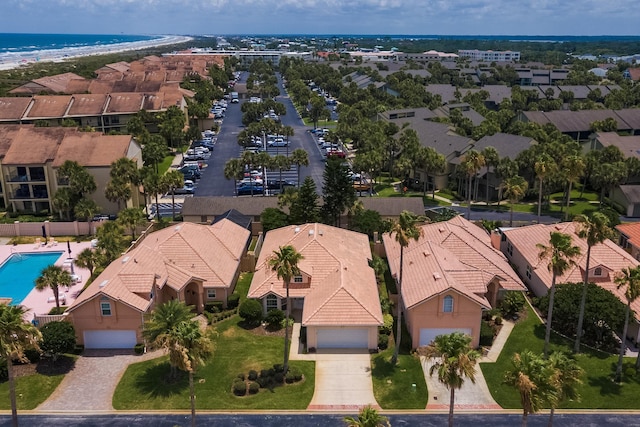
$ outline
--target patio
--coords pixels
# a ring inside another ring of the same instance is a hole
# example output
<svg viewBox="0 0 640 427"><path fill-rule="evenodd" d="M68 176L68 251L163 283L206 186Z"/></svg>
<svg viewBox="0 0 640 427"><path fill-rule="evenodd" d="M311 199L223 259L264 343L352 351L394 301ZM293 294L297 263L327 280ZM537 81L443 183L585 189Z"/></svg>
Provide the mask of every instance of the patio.
<svg viewBox="0 0 640 427"><path fill-rule="evenodd" d="M40 239L40 244L36 244L36 238L33 243L27 244L12 245L6 244L7 238L4 243L0 245L0 264L4 263L13 253L33 253L56 252L63 252L55 264L70 271L71 265L68 258L74 258L83 250L91 247L91 242L70 242L71 254L69 256L67 242L59 242L52 244L49 242L43 245L43 239ZM51 308L55 307L55 302L52 289L46 289L42 291L38 291L34 287L24 299L21 304L28 310L25 320L30 321L37 315L43 315L48 314ZM78 267L74 263L73 268L75 274L79 280L73 283L68 289L65 287L60 288L59 296L61 305L69 306L74 302L90 276L89 270Z"/></svg>

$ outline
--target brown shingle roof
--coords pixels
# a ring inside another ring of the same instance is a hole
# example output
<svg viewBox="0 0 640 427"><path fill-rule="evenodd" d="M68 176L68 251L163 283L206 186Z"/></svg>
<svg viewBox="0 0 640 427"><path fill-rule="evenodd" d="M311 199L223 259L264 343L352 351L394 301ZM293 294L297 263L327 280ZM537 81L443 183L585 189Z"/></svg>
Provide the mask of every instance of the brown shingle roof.
<svg viewBox="0 0 640 427"><path fill-rule="evenodd" d="M70 95L37 95L33 97L33 103L27 112L25 118L33 120L35 119L52 118L57 118L62 117L65 115L71 99Z"/></svg>
<svg viewBox="0 0 640 427"><path fill-rule="evenodd" d="M71 99L71 104L66 114L71 117L76 116L101 115L106 103L107 96L103 94L82 94L78 95L74 95Z"/></svg>
<svg viewBox="0 0 640 427"><path fill-rule="evenodd" d="M54 159L59 145L67 132L69 132L70 128L54 127L42 127L22 126L14 136L13 140L10 147L7 151L4 159L3 164L7 165L44 164Z"/></svg>
<svg viewBox="0 0 640 427"><path fill-rule="evenodd" d="M105 113L137 113L142 107L144 98L144 94L140 93L110 93L108 102Z"/></svg>
<svg viewBox="0 0 640 427"><path fill-rule="evenodd" d="M32 97L2 97L0 100L0 120L5 121L15 121L20 120L23 116L28 107L32 101Z"/></svg>
<svg viewBox="0 0 640 427"><path fill-rule="evenodd" d="M248 295L252 298L262 298L269 294L275 294L283 298L286 294L283 280L278 278L268 265L268 260L279 247L291 245L305 257L299 263L300 271L310 278L309 286L302 287L290 286L290 295L294 297L304 297L303 319L302 324L306 326L369 325L382 325L382 316L375 275L368 262L371 257L369 242L366 235L343 229L322 224L315 223L296 226L291 226L269 231L265 238Z"/></svg>
<svg viewBox="0 0 640 427"><path fill-rule="evenodd" d="M66 160L70 160L78 162L81 166L88 167L109 167L111 163L121 158L126 157L132 140L131 135L104 135L100 133L90 132L71 132L64 137L58 147L52 166L57 167L61 166Z"/></svg>

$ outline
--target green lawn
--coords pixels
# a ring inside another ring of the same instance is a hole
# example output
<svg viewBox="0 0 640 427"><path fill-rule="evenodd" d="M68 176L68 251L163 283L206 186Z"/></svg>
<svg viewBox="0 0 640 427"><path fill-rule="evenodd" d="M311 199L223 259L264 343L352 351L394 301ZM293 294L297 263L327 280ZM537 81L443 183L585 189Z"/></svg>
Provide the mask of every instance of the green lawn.
<svg viewBox="0 0 640 427"><path fill-rule="evenodd" d="M208 363L197 371L195 378L195 387L198 409L232 410L239 409L291 409L304 410L310 402L314 392L315 376L315 362L291 361L290 366L300 369L305 378L301 383L276 387L271 391L262 389L258 394L241 397L234 396L231 391L232 380L240 373L247 374L250 369L259 370L272 367L275 363L282 363L284 338L255 335L239 326L239 317L235 316L217 324L216 351ZM189 409L189 394L187 377L183 373L181 381L171 384L165 383L169 367L166 356L159 359L139 363L129 366L117 388L113 400L114 408L121 410L166 409Z"/></svg>
<svg viewBox="0 0 640 427"><path fill-rule="evenodd" d="M427 406L428 394L423 372L419 359L411 354L399 354L398 364L394 367L390 362L393 351L391 347L378 354L372 356L372 376L375 399L383 409L418 409L422 410Z"/></svg>
<svg viewBox="0 0 640 427"><path fill-rule="evenodd" d="M171 155L170 156L166 156L164 159L158 166L159 175L163 175L166 171L167 172L170 167L175 156Z"/></svg>
<svg viewBox="0 0 640 427"><path fill-rule="evenodd" d="M240 294L240 299L239 303L243 302L247 297L253 275L253 273L248 273L244 272L246 273L241 273L236 285L235 291L234 292Z"/></svg>
<svg viewBox="0 0 640 427"><path fill-rule="evenodd" d="M32 410L42 403L53 393L65 376L61 373L52 374L37 373L16 378L16 397L18 410ZM0 410L10 410L9 387L8 381L5 381L0 384ZM62 356L59 360L62 365L65 361L62 359L68 356ZM56 371L61 371L57 368Z"/></svg>
<svg viewBox="0 0 640 427"><path fill-rule="evenodd" d="M579 388L579 392L582 398L580 402L564 402L560 408L611 409L639 409L638 397L640 393L640 376L628 379L620 386L612 381L618 356L610 355L595 351L590 351L577 356L578 363L585 371L583 378L583 383ZM526 318L516 324L501 354L496 363L481 363L480 366L493 396L497 403L506 409L521 408L519 395L514 388L502 384L505 372L512 368L511 358L514 353L527 349L537 352L542 353L544 344L544 326L533 313L532 309L528 308ZM567 352L571 352L574 343L552 333L551 349ZM625 366L633 366L634 359L625 359Z"/></svg>

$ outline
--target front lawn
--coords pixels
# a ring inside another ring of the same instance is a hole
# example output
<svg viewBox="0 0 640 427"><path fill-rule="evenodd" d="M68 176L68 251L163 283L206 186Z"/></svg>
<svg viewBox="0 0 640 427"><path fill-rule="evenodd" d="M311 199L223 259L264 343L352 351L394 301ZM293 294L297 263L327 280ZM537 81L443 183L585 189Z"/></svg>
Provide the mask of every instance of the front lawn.
<svg viewBox="0 0 640 427"><path fill-rule="evenodd" d="M628 379L620 385L614 383L613 376L617 362L617 356L605 354L601 352L582 350L585 352L576 356L579 365L584 369L583 383L579 388L579 393L582 398L580 402L565 402L559 407L564 408L605 409L638 409L638 395L640 395L640 376ZM512 368L511 357L516 353L526 349L542 354L544 343L544 326L535 315L532 309L527 305L526 317L516 324L499 357L495 363L481 363L480 367L485 377L488 387L497 403L505 409L521 408L520 397L514 388L502 384L506 372ZM551 351L558 350L566 352L571 352L573 348L573 342L552 333ZM626 358L625 366L632 366L635 361L631 358Z"/></svg>
<svg viewBox="0 0 640 427"><path fill-rule="evenodd" d="M305 379L300 383L276 387L271 391L262 388L258 394L241 397L234 396L231 389L233 379L240 373L246 374L251 369L260 371L283 361L284 340L280 337L257 335L237 325L241 318L235 316L216 325L218 334L215 340L216 349L215 353L206 365L198 370L195 376L195 390L197 397L197 409L224 410L247 409L306 409L313 396L315 381L315 362L292 361L289 366L298 368L303 374ZM186 409L190 408L187 376L182 373L180 381L172 384L165 383L170 366L166 357L130 365L116 389L113 400L114 408L121 410L166 409Z"/></svg>
<svg viewBox="0 0 640 427"><path fill-rule="evenodd" d="M426 406L428 398L428 393L420 360L411 354L400 354L395 368L390 362L393 350L391 341L388 349L378 354L372 356L372 377L375 399L383 409L419 409L423 410Z"/></svg>

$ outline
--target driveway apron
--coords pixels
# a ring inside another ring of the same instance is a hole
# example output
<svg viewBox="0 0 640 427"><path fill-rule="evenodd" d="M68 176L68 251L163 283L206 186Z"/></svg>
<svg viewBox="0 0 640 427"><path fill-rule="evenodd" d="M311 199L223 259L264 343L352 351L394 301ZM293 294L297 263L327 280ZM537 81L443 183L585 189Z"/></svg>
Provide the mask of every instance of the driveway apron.
<svg viewBox="0 0 640 427"><path fill-rule="evenodd" d="M159 357L162 352L152 352L142 355L136 355L130 350L85 350L84 354L78 358L74 367L66 376L51 396L35 409L39 411L113 411L112 400L114 391L124 372L129 364Z"/></svg>
<svg viewBox="0 0 640 427"><path fill-rule="evenodd" d="M369 405L379 409L379 406L374 397L371 373L370 356L368 352L353 352L336 350L332 353L326 352L315 354L316 367L315 390L313 398L307 409L312 410L355 410Z"/></svg>

